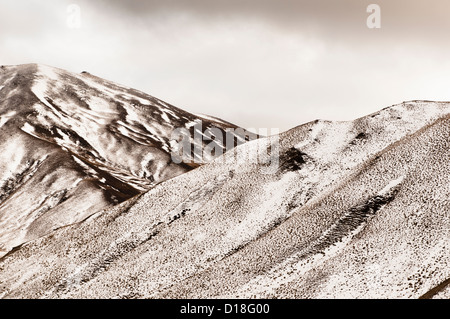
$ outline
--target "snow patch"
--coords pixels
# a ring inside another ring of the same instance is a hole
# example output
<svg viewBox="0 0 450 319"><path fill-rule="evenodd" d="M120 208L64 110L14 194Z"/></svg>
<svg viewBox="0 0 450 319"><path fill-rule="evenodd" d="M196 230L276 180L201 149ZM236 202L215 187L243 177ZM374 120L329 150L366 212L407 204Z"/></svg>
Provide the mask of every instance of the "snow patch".
<svg viewBox="0 0 450 319"><path fill-rule="evenodd" d="M126 121L131 123L134 122L140 122L141 120L138 113L133 109L129 107L125 107L127 112L126 119Z"/></svg>
<svg viewBox="0 0 450 319"><path fill-rule="evenodd" d="M129 131L123 126L119 126L118 129L119 132L123 135L127 137L130 137Z"/></svg>
<svg viewBox="0 0 450 319"><path fill-rule="evenodd" d="M151 106L152 104L153 103L149 100L144 99L139 97L138 96L129 94L125 92L120 92L120 95L126 99L130 101L132 100L136 100L141 104L147 106Z"/></svg>
<svg viewBox="0 0 450 319"><path fill-rule="evenodd" d="M32 86L31 90L35 95L42 103L48 107L53 111L55 111L53 107L45 98L46 93L47 89L47 83L43 80L39 80L35 81L33 86Z"/></svg>
<svg viewBox="0 0 450 319"><path fill-rule="evenodd" d="M13 116L17 114L17 112L15 111L10 111L5 114L0 116L0 128L10 120Z"/></svg>
<svg viewBox="0 0 450 319"><path fill-rule="evenodd" d="M391 190L395 188L400 184L402 183L405 177L404 175L398 178L394 180L393 180L382 189L378 194L379 195L384 195L388 194Z"/></svg>
<svg viewBox="0 0 450 319"><path fill-rule="evenodd" d="M196 124L200 124L201 123L200 120L192 120L194 121L190 121L185 124L185 127L188 128L195 126Z"/></svg>
<svg viewBox="0 0 450 319"><path fill-rule="evenodd" d="M166 105L168 104L163 104L165 105L164 108L164 112L169 114L173 117L177 119L180 119L180 117L172 110Z"/></svg>
<svg viewBox="0 0 450 319"><path fill-rule="evenodd" d="M35 128L27 122L26 121L21 129L23 131L33 136L37 136L35 134Z"/></svg>
<svg viewBox="0 0 450 319"><path fill-rule="evenodd" d="M365 225L360 225L348 235L344 237L338 242L325 248L323 252L312 255L305 258L304 252L303 251L293 254L281 263L272 268L268 273L255 277L249 282L241 287L237 294L241 298L249 298L255 295L259 297L268 296L275 293L278 288L284 285L287 285L318 266L318 265L340 253L342 249L348 245L354 237L357 234L363 229Z"/></svg>
<svg viewBox="0 0 450 319"><path fill-rule="evenodd" d="M161 115L162 119L166 122L170 124L171 124L171 122L169 118L165 112L163 111Z"/></svg>
<svg viewBox="0 0 450 319"><path fill-rule="evenodd" d="M311 136L306 137L306 139L299 143L294 146L295 148L299 150L301 149L316 139L319 134L325 126L323 121L319 121L311 128L310 135Z"/></svg>
<svg viewBox="0 0 450 319"><path fill-rule="evenodd" d="M289 172L282 177L279 181L271 182L265 185L264 185L262 198L266 199L248 213L243 221L227 231L225 238L227 242L248 242L256 238L267 230L267 224L275 223L278 219L284 219L288 217L290 213L282 209L285 199L286 191L292 183L296 176L295 172Z"/></svg>
<svg viewBox="0 0 450 319"><path fill-rule="evenodd" d="M74 188L78 186L81 181L83 181L83 178L78 178L78 180L77 178L71 186L71 188Z"/></svg>
<svg viewBox="0 0 450 319"><path fill-rule="evenodd" d="M55 68L45 65L39 65L38 68L39 72L38 73L45 78L46 78L54 80L58 80L58 75Z"/></svg>
<svg viewBox="0 0 450 319"><path fill-rule="evenodd" d="M219 123L227 124L227 123L219 118L214 117L206 114L200 113L194 113L194 115L199 117L205 119L215 122L221 122Z"/></svg>

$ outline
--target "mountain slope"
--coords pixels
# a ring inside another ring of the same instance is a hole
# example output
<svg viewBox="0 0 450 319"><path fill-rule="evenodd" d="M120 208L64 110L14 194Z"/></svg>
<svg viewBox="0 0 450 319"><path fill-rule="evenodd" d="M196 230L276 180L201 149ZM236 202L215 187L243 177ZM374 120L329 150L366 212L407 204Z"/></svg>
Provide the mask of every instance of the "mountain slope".
<svg viewBox="0 0 450 319"><path fill-rule="evenodd" d="M39 237L57 228L80 221L102 209L113 206L145 191L164 181L209 161L212 157L195 158L195 162L173 163L171 155L176 144L172 138L172 132L179 127L188 131L190 147L202 150L211 142L204 135L205 130L214 128L222 132L229 128L236 129L235 125L222 121L193 115L146 94L99 78L86 73L76 74L43 65L30 64L17 66L1 66L0 72L0 174L0 256L22 243Z"/></svg>
<svg viewBox="0 0 450 319"><path fill-rule="evenodd" d="M416 298L425 295L450 277L449 256L450 225L449 178L450 104L415 101L396 105L351 122L314 121L279 135L257 140L238 147L206 165L160 184L140 197L131 199L112 209L97 213L84 222L56 231L51 235L32 242L9 254L0 261L0 289L5 297L120 297L124 298L143 297L368 297ZM257 162L259 150L271 147L279 141L279 166L275 171L267 172L268 163ZM231 161L224 161L225 156L231 156Z"/></svg>

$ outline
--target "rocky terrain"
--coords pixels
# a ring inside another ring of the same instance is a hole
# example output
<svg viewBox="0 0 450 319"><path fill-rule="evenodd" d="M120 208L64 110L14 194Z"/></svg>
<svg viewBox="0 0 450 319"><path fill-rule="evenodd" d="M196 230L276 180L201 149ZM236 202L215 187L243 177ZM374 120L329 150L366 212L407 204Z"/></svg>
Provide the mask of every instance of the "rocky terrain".
<svg viewBox="0 0 450 319"><path fill-rule="evenodd" d="M211 160L211 155L192 158L194 147L202 149L212 142L202 135L209 128L223 131L237 126L220 120L193 115L146 94L99 78L84 72L77 74L43 65L30 64L18 66L1 66L0 72L0 174L0 257L18 245L49 233L53 230L82 220L102 209L113 206L154 187L158 183L188 171ZM184 128L189 135L189 141L192 146L191 160L175 164L170 156L175 144L171 134L175 128Z"/></svg>
<svg viewBox="0 0 450 319"><path fill-rule="evenodd" d="M23 182L12 182L13 192L5 191L0 203L0 228L5 254L0 260L0 297L7 298L450 298L450 102L411 101L391 106L353 121L339 122L319 120L301 125L281 134L249 141L190 171L184 165L160 164L147 171L141 166L150 151L154 158L155 139L160 141L157 151L168 147L163 134L155 128L164 121L149 114L121 115L129 124L115 125L100 124L99 114L109 109L100 103L94 115L71 114L70 94L60 92L64 86L83 81L114 101L129 108L129 97L112 84L88 75L66 75L70 80L59 78L53 92L47 88L29 94L30 105L24 108L19 95L14 99L14 88L0 95L2 106L1 128L2 158L4 181L9 168L15 173L25 169L24 159L34 158L25 171ZM34 207L25 200L34 200L43 191L68 189L62 200L55 195L42 195L46 202L58 203L57 209L38 217L17 210ZM12 69L7 78L12 79L24 73L39 77L39 71ZM94 134L99 127L106 128L112 139L103 141ZM44 106L59 110L53 119L38 112ZM82 118L77 126L70 121L70 134L63 130L67 112L67 118ZM117 204L106 200L110 187L116 189ZM73 130L86 141L86 146L72 142ZM147 96L149 108L156 103L161 111L165 104ZM137 142L136 132L148 139L145 146ZM61 132L50 133L41 127L58 127ZM181 118L188 114L171 107L171 111ZM225 130L228 122L209 122ZM136 154L127 162L122 162L128 153ZM29 108L37 108L36 114L27 114ZM18 234L24 234L19 241L12 240ZM121 189L110 181L124 185ZM25 67L43 69L34 65Z"/></svg>

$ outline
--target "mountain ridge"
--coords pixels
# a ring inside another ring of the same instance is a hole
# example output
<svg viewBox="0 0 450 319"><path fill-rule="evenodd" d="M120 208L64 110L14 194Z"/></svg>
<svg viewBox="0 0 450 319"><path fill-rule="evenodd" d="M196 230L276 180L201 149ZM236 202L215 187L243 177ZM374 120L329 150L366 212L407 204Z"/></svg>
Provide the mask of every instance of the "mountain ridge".
<svg viewBox="0 0 450 319"><path fill-rule="evenodd" d="M160 182L188 171L211 160L207 157L195 158L196 162L173 163L172 158L174 144L171 134L176 128L184 128L189 134L190 147L202 150L210 143L205 136L206 129L213 128L221 132L238 127L230 123L198 117L147 94L89 74L78 74L39 64L28 64L16 66L1 66L0 71L0 146L4 153L0 157L0 225L4 230L0 235L0 255L23 242L36 238L56 228L82 220L101 209L114 206L153 187ZM203 124L201 132L195 125L199 120ZM201 139L194 138L197 133Z"/></svg>
<svg viewBox="0 0 450 319"><path fill-rule="evenodd" d="M243 298L418 298L422 296L448 298L448 288L439 286L449 278L450 250L446 244L450 239L449 193L450 103L414 101L400 103L352 121L311 121L280 134L258 139L241 145L200 167L162 182L144 193L113 207L98 211L85 220L33 240L0 259L0 294L6 298ZM259 150L278 146L270 159L279 163L274 171L267 171L267 162L258 161Z"/></svg>

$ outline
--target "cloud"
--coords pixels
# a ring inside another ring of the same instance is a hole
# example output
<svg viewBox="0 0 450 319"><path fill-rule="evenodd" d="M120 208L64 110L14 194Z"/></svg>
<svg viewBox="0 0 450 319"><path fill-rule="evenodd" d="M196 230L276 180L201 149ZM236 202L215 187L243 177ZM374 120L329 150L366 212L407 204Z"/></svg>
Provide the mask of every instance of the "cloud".
<svg viewBox="0 0 450 319"><path fill-rule="evenodd" d="M44 63L77 72L85 70L100 76L144 91L192 112L212 114L244 126L253 127L278 127L284 130L315 118L343 120L358 117L394 103L412 99L450 99L450 95L442 83L449 83L450 66L447 57L448 43L447 38L450 22L446 17L447 1L439 0L418 3L400 0L287 1L251 0L127 1L92 1L82 0L10 1L0 0L0 64L15 64L33 62ZM374 1L382 7L382 29L371 30L366 27L366 6ZM81 29L70 29L67 25L67 7L73 1L81 7Z"/></svg>
<svg viewBox="0 0 450 319"><path fill-rule="evenodd" d="M195 15L204 20L231 17L240 17L244 19L260 19L265 23L290 28L309 28L314 27L331 31L346 30L352 35L366 31L364 23L367 17L366 9L369 4L376 3L382 8L383 26L390 29L392 33L405 35L414 30L424 34L433 30L434 34L444 35L450 25L447 12L450 6L446 0L415 1L403 0L379 0L375 1L369 0L345 0L341 1L319 0L205 0L149 0L145 1L139 0L122 1L118 0L103 0L96 3L101 10L117 10L125 15L138 16L169 14L176 12L183 12Z"/></svg>

